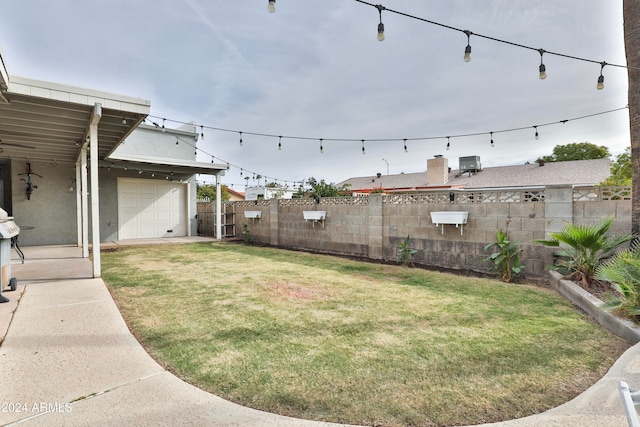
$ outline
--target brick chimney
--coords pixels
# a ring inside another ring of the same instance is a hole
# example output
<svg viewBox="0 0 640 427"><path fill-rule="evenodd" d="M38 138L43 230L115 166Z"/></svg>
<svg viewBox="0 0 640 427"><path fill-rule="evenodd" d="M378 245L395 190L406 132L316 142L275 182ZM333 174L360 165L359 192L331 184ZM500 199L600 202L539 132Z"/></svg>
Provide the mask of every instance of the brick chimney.
<svg viewBox="0 0 640 427"><path fill-rule="evenodd" d="M433 185L444 184L448 181L448 174L449 170L448 165L448 160L441 155L437 155L432 159L427 159L427 184Z"/></svg>

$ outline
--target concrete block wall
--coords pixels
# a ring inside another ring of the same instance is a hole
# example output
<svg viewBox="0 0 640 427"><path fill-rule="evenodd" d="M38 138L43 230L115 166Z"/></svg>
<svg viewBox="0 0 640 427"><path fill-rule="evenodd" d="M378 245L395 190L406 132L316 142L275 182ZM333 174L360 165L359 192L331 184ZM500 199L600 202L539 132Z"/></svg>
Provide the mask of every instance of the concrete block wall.
<svg viewBox="0 0 640 427"><path fill-rule="evenodd" d="M549 232L558 231L567 220L576 223L597 223L604 215L615 215L614 232L630 231L631 217L631 200L617 200L573 202L570 187L555 187L548 190L543 200L528 202L451 203L449 197L437 198L416 197L401 200L374 193L365 198L347 198L321 199L318 204L312 199L274 200L253 202L234 202L239 235L242 231L242 222L247 223L253 243L343 255L360 256L376 260L396 261L399 245L409 235L409 247L418 251L411 261L424 265L448 269L478 272L493 272L492 264L483 261L491 251L484 252L485 246L496 241L496 231L507 231L511 240L518 241L526 275L530 277L544 277L553 260L553 249L533 243L533 239L546 239ZM454 225L434 226L429 213L438 211L469 211L467 224L458 228ZM302 212L307 210L326 210L325 226L304 221ZM254 221L244 219L243 210L262 210L262 219Z"/></svg>

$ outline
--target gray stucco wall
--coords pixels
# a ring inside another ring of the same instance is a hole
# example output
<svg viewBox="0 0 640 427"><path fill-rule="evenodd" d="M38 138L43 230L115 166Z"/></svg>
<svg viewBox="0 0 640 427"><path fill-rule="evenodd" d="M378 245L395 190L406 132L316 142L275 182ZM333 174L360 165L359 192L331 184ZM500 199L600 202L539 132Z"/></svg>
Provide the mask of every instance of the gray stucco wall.
<svg viewBox="0 0 640 427"><path fill-rule="evenodd" d="M26 196L26 183L19 179L26 179L25 175L17 175L26 172L26 161L14 159L11 163L13 214L16 222L21 228L19 239L20 244L24 246L33 245L58 245L75 244L77 240L76 201L75 186L73 192L69 192L69 186L75 185L75 167L70 165L59 165L51 162L31 161L31 170L43 177L32 176L32 181L37 187L32 194L29 201Z"/></svg>

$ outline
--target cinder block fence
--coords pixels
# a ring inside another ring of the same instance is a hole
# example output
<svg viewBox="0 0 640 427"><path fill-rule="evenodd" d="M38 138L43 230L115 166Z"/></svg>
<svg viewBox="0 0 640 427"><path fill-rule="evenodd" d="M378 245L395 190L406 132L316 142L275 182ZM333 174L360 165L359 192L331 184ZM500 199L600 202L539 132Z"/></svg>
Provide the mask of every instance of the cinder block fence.
<svg viewBox="0 0 640 427"><path fill-rule="evenodd" d="M427 266L475 272L492 272L491 265L482 260L489 254L483 251L486 245L495 241L497 230L507 231L510 239L519 241L526 275L530 277L543 277L553 261L553 250L533 243L533 239L545 239L548 232L559 231L565 223L594 224L607 215L614 215L614 232L628 232L631 227L631 210L630 189L626 187L594 187L548 186L543 188L467 191L382 194L354 197L322 198L318 201L310 198L301 199L233 202L224 204L226 229L233 220L236 237L242 237L244 223L252 242L280 247L390 261L395 261L400 242L409 236L409 246L418 251L411 261ZM436 226L432 221L431 212L468 212L468 219L465 225L444 224ZM260 219L245 218L244 211L261 211ZM322 220L305 220L305 216L318 216L318 211L325 213ZM203 203L199 208L199 219L203 218L207 208Z"/></svg>

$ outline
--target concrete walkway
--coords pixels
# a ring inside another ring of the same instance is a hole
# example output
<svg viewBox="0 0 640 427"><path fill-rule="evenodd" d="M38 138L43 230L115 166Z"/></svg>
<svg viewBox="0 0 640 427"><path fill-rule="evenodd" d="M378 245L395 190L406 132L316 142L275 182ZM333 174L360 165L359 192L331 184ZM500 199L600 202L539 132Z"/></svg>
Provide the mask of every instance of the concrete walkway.
<svg viewBox="0 0 640 427"><path fill-rule="evenodd" d="M0 403L0 425L72 426L99 425L155 426L161 425L224 426L329 426L333 424L299 420L265 413L236 405L183 382L157 364L144 350L129 331L103 281L91 278L90 260L82 259L79 247L24 247L26 258L24 266L15 258L12 263L12 275L18 278L18 289L12 292L4 290L2 294L10 299L9 303L0 304ZM617 381L625 380L633 387L640 387L640 347L636 344L620 358L603 379L572 401L539 415L491 425L496 426L571 426L582 427L623 426L627 424L617 391ZM149 240L143 243L174 243L207 239L205 238ZM117 246L128 242L114 242L105 246Z"/></svg>

